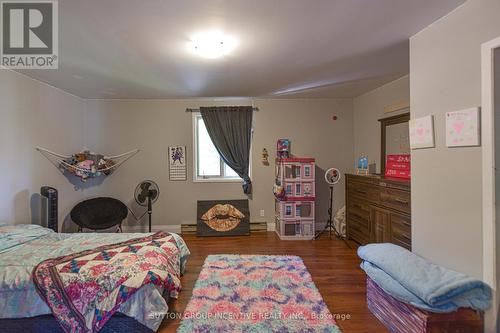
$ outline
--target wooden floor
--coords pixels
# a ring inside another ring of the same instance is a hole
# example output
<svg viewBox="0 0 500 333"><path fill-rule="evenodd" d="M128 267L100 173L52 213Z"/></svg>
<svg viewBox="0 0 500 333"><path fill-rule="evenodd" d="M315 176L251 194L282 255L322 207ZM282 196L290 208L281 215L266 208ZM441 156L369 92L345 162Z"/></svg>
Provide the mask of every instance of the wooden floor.
<svg viewBox="0 0 500 333"><path fill-rule="evenodd" d="M172 312L182 313L186 306L192 293L193 287L206 256L210 254L270 254L297 255L302 258L320 292L328 306L332 314L349 315L350 319L336 321L343 332L352 333L368 333L389 332L382 325L369 311L366 305L366 289L365 274L359 267L360 260L356 255L354 243L350 243L353 248L349 249L344 242L335 238L330 239L327 234L314 241L281 241L273 231L265 233L255 233L250 236L236 237L219 237L201 238L194 235L183 235L192 255L188 261L186 273L181 279L183 290L180 294L178 300L172 301L169 305ZM175 332L180 321L166 318L163 322L158 332L162 333Z"/></svg>

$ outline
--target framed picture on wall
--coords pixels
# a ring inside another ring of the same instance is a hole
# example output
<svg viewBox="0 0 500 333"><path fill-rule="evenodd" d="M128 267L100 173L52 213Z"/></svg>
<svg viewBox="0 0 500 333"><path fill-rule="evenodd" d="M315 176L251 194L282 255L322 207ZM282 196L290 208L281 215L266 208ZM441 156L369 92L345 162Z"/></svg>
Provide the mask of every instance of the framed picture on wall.
<svg viewBox="0 0 500 333"><path fill-rule="evenodd" d="M197 236L231 236L250 235L250 214L248 200L204 200L200 201L197 201ZM290 205L290 214L293 214L292 208Z"/></svg>
<svg viewBox="0 0 500 333"><path fill-rule="evenodd" d="M449 112L446 115L446 141L447 147L455 147L478 146L480 145L480 129L479 108L476 107L459 111Z"/></svg>
<svg viewBox="0 0 500 333"><path fill-rule="evenodd" d="M186 150L186 146L172 146L168 148L169 150L168 155L169 165L169 179L172 181L183 181L187 180L187 169Z"/></svg>
<svg viewBox="0 0 500 333"><path fill-rule="evenodd" d="M435 147L434 132L434 124L433 115L427 116L415 119L411 119L409 122L410 146L411 149L431 148Z"/></svg>

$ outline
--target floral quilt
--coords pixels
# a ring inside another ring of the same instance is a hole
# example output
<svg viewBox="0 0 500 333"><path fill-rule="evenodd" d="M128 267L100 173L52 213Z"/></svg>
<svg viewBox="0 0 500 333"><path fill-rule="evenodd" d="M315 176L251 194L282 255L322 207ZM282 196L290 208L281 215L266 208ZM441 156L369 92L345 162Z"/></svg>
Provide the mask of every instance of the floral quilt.
<svg viewBox="0 0 500 333"><path fill-rule="evenodd" d="M149 284L161 286L173 296L182 289L178 275L180 262L179 250L174 237L167 233L159 232L150 236L134 239L111 245L106 245L93 249L57 258L45 260L36 266L33 271L33 276L35 287L47 304L65 332L79 333L98 332L111 317L120 307L124 303L142 287Z"/></svg>

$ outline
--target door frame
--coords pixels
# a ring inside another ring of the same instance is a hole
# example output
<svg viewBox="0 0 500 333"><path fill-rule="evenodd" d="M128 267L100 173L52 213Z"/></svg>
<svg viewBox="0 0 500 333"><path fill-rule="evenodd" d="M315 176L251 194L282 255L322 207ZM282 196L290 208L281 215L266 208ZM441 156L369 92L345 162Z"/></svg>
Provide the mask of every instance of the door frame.
<svg viewBox="0 0 500 333"><path fill-rule="evenodd" d="M481 131L482 151L482 222L483 244L483 281L490 285L494 289L493 298L493 306L485 315L485 332L496 332L496 316L498 311L497 307L499 294L498 296L496 289L497 283L496 268L496 232L495 199L495 137L494 114L494 100L495 96L494 89L494 55L495 49L500 48L500 37L481 45L481 78L482 82L481 95L482 100L481 119L482 127Z"/></svg>

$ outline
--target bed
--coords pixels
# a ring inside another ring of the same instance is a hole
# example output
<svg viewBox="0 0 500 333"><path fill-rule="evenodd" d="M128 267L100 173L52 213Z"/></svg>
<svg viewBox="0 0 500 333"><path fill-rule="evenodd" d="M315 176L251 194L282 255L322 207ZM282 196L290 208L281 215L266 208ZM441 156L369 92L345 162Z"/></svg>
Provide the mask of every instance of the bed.
<svg viewBox="0 0 500 333"><path fill-rule="evenodd" d="M130 241L154 234L132 233L80 233L72 234L56 233L49 229L34 225L22 225L10 226L0 225L0 327L6 328L21 329L25 332L32 330L39 331L48 327L57 327L57 323L51 315L51 310L39 294L34 283L32 274L34 267L50 258L61 257L84 251L89 251L104 246ZM119 325L127 325L135 331L142 330L156 331L168 309L168 298L174 294L167 292L160 286L153 284L147 284L138 289L125 303L121 304L117 313L102 328L101 332L114 332L120 330ZM190 253L185 243L179 235L170 234L177 248L179 276L184 272L187 259ZM113 329L114 324L117 328Z"/></svg>

